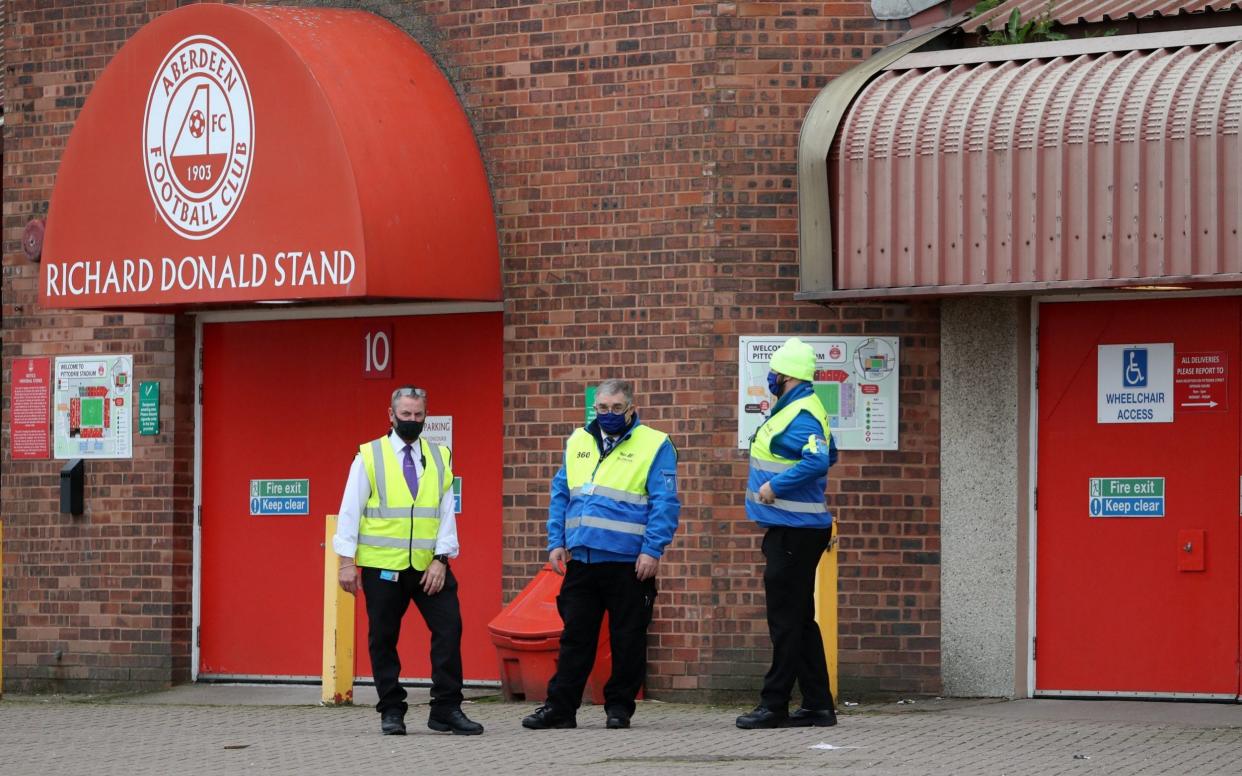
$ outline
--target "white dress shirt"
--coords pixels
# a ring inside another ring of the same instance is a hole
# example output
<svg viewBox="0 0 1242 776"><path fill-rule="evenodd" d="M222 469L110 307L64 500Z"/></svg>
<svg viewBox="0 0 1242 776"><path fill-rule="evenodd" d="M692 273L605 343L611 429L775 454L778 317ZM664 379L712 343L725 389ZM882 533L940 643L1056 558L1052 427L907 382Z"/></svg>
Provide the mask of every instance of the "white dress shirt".
<svg viewBox="0 0 1242 776"><path fill-rule="evenodd" d="M340 556L353 558L356 553L361 512L371 495L370 481L360 454L353 459L338 515L337 530L333 538L333 549ZM434 554L454 558L458 556L459 548L454 510L455 499L451 486L445 493L440 504L439 515L439 527ZM387 437L399 461L403 461L406 443L393 431ZM424 473L419 444L415 442L412 458L420 483Z"/></svg>

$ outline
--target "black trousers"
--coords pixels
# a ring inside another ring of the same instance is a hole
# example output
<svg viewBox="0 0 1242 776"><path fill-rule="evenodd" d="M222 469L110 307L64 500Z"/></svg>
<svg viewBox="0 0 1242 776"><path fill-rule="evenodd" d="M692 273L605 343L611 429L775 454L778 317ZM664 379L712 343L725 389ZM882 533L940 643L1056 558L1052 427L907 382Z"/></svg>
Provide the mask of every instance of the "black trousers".
<svg viewBox="0 0 1242 776"><path fill-rule="evenodd" d="M814 596L816 568L830 541L831 529L780 527L769 527L764 537L761 547L767 562L764 574L768 624L773 647L772 666L765 676L761 697L762 706L777 710L787 710L795 679L801 689L804 708L819 710L834 709L821 633L814 619Z"/></svg>
<svg viewBox="0 0 1242 776"><path fill-rule="evenodd" d="M403 715L408 707L405 701L407 693L398 680L401 666L397 648L402 618L413 600L431 634L430 655L432 675L431 710L460 708L462 700L463 674L461 652L462 625L456 579L448 569L443 589L435 595L427 595L421 588L422 573L412 568L399 572L397 581L388 581L380 578L381 569L360 567L369 623L368 646L379 701L375 707L379 713L398 708Z"/></svg>
<svg viewBox="0 0 1242 776"><path fill-rule="evenodd" d="M574 714L581 704L583 692L595 659L602 619L607 611L612 655L612 672L604 690L606 713L632 716L635 709L635 699L646 677L646 638L657 590L654 578L639 582L632 562L585 563L570 560L557 604L564 626L560 642L557 670L548 684L547 703L557 714Z"/></svg>

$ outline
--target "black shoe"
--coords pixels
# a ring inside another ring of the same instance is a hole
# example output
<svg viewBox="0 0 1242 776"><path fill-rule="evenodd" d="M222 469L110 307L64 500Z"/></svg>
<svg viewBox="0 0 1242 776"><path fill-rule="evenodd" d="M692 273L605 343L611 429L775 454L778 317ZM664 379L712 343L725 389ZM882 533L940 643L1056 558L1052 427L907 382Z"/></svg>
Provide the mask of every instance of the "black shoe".
<svg viewBox="0 0 1242 776"><path fill-rule="evenodd" d="M800 708L791 714L785 726L790 727L826 727L835 726L837 722L835 711L831 709L816 710L804 708Z"/></svg>
<svg viewBox="0 0 1242 776"><path fill-rule="evenodd" d="M446 711L433 709L428 719L427 726L434 731L443 732L451 732L457 735L478 735L483 733L484 729L482 725L471 720L457 707Z"/></svg>
<svg viewBox="0 0 1242 776"><path fill-rule="evenodd" d="M398 710L389 710L384 712L381 717L381 731L382 735L406 735L406 728L404 722L404 713Z"/></svg>
<svg viewBox="0 0 1242 776"><path fill-rule="evenodd" d="M523 727L530 729L563 729L576 728L576 717L572 715L557 714L549 705L544 705L537 708L533 713L522 720Z"/></svg>
<svg viewBox="0 0 1242 776"><path fill-rule="evenodd" d="M789 719L788 712L775 710L760 705L750 712L736 718L736 727L743 729L765 729L783 727Z"/></svg>
<svg viewBox="0 0 1242 776"><path fill-rule="evenodd" d="M608 714L606 722L606 729L626 729L630 727L630 718L622 714Z"/></svg>

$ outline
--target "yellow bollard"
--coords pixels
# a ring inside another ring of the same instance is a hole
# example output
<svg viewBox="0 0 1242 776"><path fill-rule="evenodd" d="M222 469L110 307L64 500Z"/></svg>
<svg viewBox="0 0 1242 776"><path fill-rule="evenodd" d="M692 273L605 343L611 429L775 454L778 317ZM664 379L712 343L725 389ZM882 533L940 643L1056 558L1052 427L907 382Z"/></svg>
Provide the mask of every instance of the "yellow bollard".
<svg viewBox="0 0 1242 776"><path fill-rule="evenodd" d="M820 629L828 667L829 678L834 701L839 700L838 669L838 577L837 524L834 520L832 527L832 537L828 551L823 556L817 569L815 600L815 617Z"/></svg>
<svg viewBox="0 0 1242 776"><path fill-rule="evenodd" d="M353 700L355 621L355 597L341 589L338 580L338 557L334 551L332 542L336 529L337 515L327 515L326 521L324 551L324 617L322 682L321 703L325 705L351 705Z"/></svg>

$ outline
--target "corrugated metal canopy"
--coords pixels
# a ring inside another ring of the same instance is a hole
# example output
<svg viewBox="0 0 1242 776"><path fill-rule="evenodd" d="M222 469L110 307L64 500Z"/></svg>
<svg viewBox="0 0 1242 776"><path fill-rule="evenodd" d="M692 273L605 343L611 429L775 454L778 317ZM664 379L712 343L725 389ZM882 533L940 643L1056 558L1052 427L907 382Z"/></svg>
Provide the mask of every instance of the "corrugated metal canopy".
<svg viewBox="0 0 1242 776"><path fill-rule="evenodd" d="M1073 47L1043 43L1040 58L890 70L878 76L857 96L834 146L835 289L803 287L802 298L1122 285L1172 281L1242 280L1242 143L1238 142L1242 113L1242 27L1212 31L1230 41L1146 50L1121 50L1073 55ZM1144 36L1128 36L1141 49Z"/></svg>
<svg viewBox="0 0 1242 776"><path fill-rule="evenodd" d="M984 28L995 30L1002 27L1016 8L1024 21L1048 16L1061 25L1069 25L1154 17L1241 9L1242 4L1233 0L1007 0L994 9L986 11L971 19L963 25L966 31L977 32Z"/></svg>

